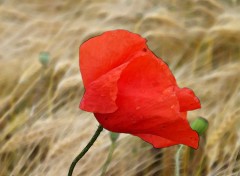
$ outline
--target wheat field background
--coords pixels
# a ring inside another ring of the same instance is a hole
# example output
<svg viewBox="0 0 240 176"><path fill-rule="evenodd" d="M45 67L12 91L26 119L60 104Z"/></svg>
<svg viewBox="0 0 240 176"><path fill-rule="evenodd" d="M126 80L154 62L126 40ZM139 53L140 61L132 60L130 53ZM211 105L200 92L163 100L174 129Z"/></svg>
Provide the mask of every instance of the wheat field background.
<svg viewBox="0 0 240 176"><path fill-rule="evenodd" d="M126 29L139 34L148 39L148 47L167 62L175 76L180 86L192 88L200 99L202 104L202 109L188 113L190 121L201 115L209 121L209 129L201 139L200 148L194 152L190 148L184 147L181 159L181 176L240 176L240 42L240 0L90 0L65 1L55 0L0 0L0 6L0 172L0 176L62 176L66 175L71 162L87 143L97 128L98 123L91 113L81 111L78 107L84 89L78 67L78 53L79 45L86 40L103 32L112 29ZM108 176L169 176L174 175L174 156L178 146L161 149L153 149L152 146L135 137L125 134L121 134L107 173ZM77 165L73 175L86 176L96 176L100 174L102 166L106 159L111 144L108 131L104 130L94 145L83 159ZM50 63L44 67L39 61L40 52L49 52Z"/></svg>

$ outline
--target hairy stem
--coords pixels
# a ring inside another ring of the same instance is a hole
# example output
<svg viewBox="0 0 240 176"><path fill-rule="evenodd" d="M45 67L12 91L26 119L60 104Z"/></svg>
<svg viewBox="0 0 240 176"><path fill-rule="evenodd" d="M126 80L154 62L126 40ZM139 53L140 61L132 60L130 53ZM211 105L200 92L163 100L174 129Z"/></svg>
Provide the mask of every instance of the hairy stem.
<svg viewBox="0 0 240 176"><path fill-rule="evenodd" d="M80 153L73 161L69 169L68 176L72 176L74 168L79 160L83 157L94 143L100 134L103 129L104 128L100 125L99 124L98 128L95 133L92 137L88 144L87 145Z"/></svg>

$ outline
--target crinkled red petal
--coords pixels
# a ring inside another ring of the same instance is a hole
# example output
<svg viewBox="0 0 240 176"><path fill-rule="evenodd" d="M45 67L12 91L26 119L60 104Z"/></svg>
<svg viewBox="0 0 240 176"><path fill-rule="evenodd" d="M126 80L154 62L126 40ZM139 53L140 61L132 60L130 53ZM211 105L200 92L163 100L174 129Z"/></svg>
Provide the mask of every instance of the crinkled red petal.
<svg viewBox="0 0 240 176"><path fill-rule="evenodd" d="M123 70L127 65L129 63L125 63L118 67L105 74L90 84L89 85L84 94L80 104L80 108L83 110L96 113L110 113L116 111L118 107L117 106L115 100L116 102L118 88L117 87L117 82L120 77L120 75Z"/></svg>
<svg viewBox="0 0 240 176"><path fill-rule="evenodd" d="M181 143L196 148L198 145L198 136L196 132L191 129L186 119L182 117L182 113L180 113L179 101L176 92L176 82L171 72L164 62L156 58L148 51L144 54L133 59L122 72L119 80L118 81L118 92L116 102L118 108L115 112L107 114L95 113L95 115L99 122L107 129L113 131L134 134L147 134L161 137L174 142L175 143ZM153 145L162 147L164 146L156 145L161 143L158 141L152 143Z"/></svg>
<svg viewBox="0 0 240 176"><path fill-rule="evenodd" d="M139 137L153 145L156 148L160 148L167 147L172 145L181 144L185 144L197 150L198 146L199 137L196 131L192 130L189 126L187 120L179 120L172 122L168 124L165 124L164 128L162 127L151 134L132 134Z"/></svg>
<svg viewBox="0 0 240 176"><path fill-rule="evenodd" d="M146 134L131 134L141 138L143 140L153 145L153 147L158 148L162 148L171 146L179 144L178 142L167 139L156 135Z"/></svg>
<svg viewBox="0 0 240 176"><path fill-rule="evenodd" d="M128 61L135 52L142 50L147 47L145 43L146 43L145 39L141 38L139 35L131 33L125 30L116 30L112 31L106 32L99 36L90 39L81 45L79 51L80 57L79 61L81 74L82 74L83 82L86 89L89 84L108 72L113 69Z"/></svg>
<svg viewBox="0 0 240 176"><path fill-rule="evenodd" d="M180 110L181 112L197 109L201 108L201 105L199 99L197 98L192 90L188 88L176 88L176 92L179 102L180 106Z"/></svg>
<svg viewBox="0 0 240 176"><path fill-rule="evenodd" d="M98 78L94 81L90 83L88 87L87 87L80 104L80 109L91 112L96 113L110 113L116 111L118 108L115 101L117 97L118 89L117 83L119 79L122 72L126 67L134 58L139 57L146 54L144 53L146 52L141 51L134 53L136 54L131 57L130 57L129 61L119 66L104 74L100 77Z"/></svg>

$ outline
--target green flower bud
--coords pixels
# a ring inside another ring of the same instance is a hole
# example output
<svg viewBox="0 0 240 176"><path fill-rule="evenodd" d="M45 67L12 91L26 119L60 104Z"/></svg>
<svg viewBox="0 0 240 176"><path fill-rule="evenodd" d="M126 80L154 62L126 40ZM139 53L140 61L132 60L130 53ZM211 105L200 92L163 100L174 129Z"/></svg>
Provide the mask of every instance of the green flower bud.
<svg viewBox="0 0 240 176"><path fill-rule="evenodd" d="M208 126L208 121L202 117L198 117L197 119L192 122L190 126L191 126L192 129L196 131L199 135L200 136L207 130Z"/></svg>
<svg viewBox="0 0 240 176"><path fill-rule="evenodd" d="M41 52L39 55L39 59L40 63L44 66L47 66L49 62L50 58L49 53L47 52Z"/></svg>
<svg viewBox="0 0 240 176"><path fill-rule="evenodd" d="M116 142L116 141L118 138L119 137L119 133L109 132L110 138L112 142Z"/></svg>

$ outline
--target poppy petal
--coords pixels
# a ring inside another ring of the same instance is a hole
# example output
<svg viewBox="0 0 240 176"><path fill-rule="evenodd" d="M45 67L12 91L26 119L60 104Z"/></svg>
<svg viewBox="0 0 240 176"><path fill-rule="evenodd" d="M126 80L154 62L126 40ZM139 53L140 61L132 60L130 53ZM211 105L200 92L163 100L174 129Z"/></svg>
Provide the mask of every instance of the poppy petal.
<svg viewBox="0 0 240 176"><path fill-rule="evenodd" d="M82 44L79 51L80 57L79 61L81 74L82 74L83 82L86 88L87 88L89 84L104 74L113 69L128 61L132 55L136 52L142 50L147 47L146 44L146 40L136 34L131 33L125 30L115 30L113 31L106 32L101 35L97 37L92 38Z"/></svg>
<svg viewBox="0 0 240 176"><path fill-rule="evenodd" d="M188 88L175 88L177 89L176 92L179 102L180 106L180 110L181 112L197 109L201 108L201 105L199 99L197 98L192 90Z"/></svg>
<svg viewBox="0 0 240 176"><path fill-rule="evenodd" d="M163 129L156 131L157 132L153 134L155 135L149 134L132 134L139 137L153 145L156 148L161 148L179 144L184 144L194 148L195 149L197 149L199 144L198 145L199 137L196 131L192 130L189 126L187 121L185 122L184 122L177 121L165 126L167 126L167 127Z"/></svg>
<svg viewBox="0 0 240 176"><path fill-rule="evenodd" d="M127 66L128 62L118 67L105 74L96 80L91 83L86 90L86 91L81 101L80 105L80 109L91 112L100 113L109 113L113 112L117 110L117 106L115 102L117 95L118 88L117 87L117 82L123 69Z"/></svg>
<svg viewBox="0 0 240 176"><path fill-rule="evenodd" d="M167 147L174 145L181 144L175 141L170 140L159 136L148 134L132 134L139 137L143 140L151 144L156 148L160 148Z"/></svg>
<svg viewBox="0 0 240 176"><path fill-rule="evenodd" d="M180 113L179 101L175 90L176 84L175 79L168 79L168 75L173 76L165 63L155 58L152 54L147 51L145 54L137 57L127 65L127 67L123 70L117 85L118 85L118 92L116 102L118 108L115 112L107 114L95 113L95 116L99 122L101 124L107 129L111 131L134 134L146 134L153 135L168 139L177 143L181 143L196 148L198 144L198 136L196 132L191 129L186 119L183 115L187 113Z"/></svg>

